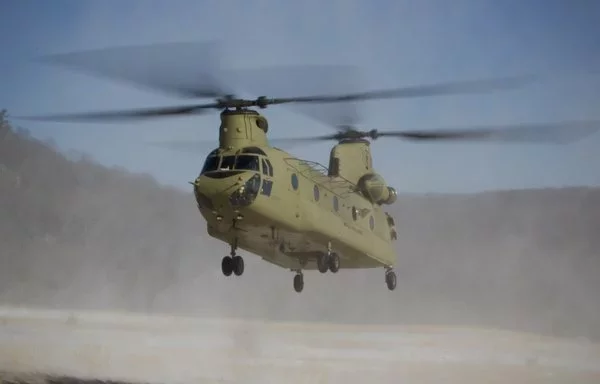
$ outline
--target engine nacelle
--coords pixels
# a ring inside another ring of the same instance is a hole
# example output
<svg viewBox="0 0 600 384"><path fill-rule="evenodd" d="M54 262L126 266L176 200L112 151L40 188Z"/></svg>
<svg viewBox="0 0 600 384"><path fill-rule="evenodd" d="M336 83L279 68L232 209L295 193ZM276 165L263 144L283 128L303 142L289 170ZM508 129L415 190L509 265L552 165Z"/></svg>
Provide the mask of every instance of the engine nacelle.
<svg viewBox="0 0 600 384"><path fill-rule="evenodd" d="M397 199L397 192L393 187L389 187L381 176L375 173L371 173L362 176L358 182L358 188L363 195L372 202L378 204L393 204Z"/></svg>

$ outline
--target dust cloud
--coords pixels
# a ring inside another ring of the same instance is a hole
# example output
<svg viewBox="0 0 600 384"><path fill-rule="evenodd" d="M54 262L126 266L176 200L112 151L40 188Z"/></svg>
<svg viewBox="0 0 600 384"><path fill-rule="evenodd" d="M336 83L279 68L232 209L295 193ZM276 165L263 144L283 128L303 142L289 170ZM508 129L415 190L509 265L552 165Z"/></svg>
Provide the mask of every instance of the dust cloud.
<svg viewBox="0 0 600 384"><path fill-rule="evenodd" d="M227 246L208 237L191 193L159 185L152 177L99 166L84 155L60 154L52 147L10 127L3 116L0 137L0 305L74 309L120 310L148 313L167 313L215 317L226 316L278 320L405 324L470 325L600 340L600 302L595 297L600 290L600 242L597 235L600 224L600 190L588 188L488 192L474 195L402 196L391 210L397 221L398 285L395 292L387 291L382 270L342 271L336 275L306 272L304 293L298 295L292 288L293 274L245 253L246 271L242 278L224 278L220 271L220 258L228 252ZM253 348L253 336L242 330L240 341Z"/></svg>

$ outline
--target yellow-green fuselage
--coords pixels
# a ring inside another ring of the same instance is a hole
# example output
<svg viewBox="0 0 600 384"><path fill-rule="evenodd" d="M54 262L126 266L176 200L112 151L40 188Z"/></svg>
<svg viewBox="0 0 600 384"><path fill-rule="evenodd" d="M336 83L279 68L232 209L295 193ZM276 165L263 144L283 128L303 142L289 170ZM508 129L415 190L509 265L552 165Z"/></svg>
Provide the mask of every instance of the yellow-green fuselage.
<svg viewBox="0 0 600 384"><path fill-rule="evenodd" d="M317 169L313 163L293 158L290 154L272 147L247 147L210 153L200 176L194 181L194 190L200 211L206 220L209 235L258 255L270 262L289 269L316 269L316 258L320 253L327 252L329 245L340 257L341 268L367 268L395 265L395 255L391 243L391 231L387 216L380 206L373 204L358 193L352 191L353 185L342 179L328 176Z"/></svg>

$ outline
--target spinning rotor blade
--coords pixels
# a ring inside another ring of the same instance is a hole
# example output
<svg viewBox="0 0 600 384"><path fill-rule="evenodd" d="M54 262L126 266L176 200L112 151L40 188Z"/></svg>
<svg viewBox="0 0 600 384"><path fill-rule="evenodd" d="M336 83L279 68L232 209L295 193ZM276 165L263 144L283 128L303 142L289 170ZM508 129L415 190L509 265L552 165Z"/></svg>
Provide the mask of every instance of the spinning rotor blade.
<svg viewBox="0 0 600 384"><path fill-rule="evenodd" d="M519 142L563 144L573 142L600 130L600 121L574 121L570 122L484 126L465 129L455 129L427 131L386 131L380 132L376 130L366 131L349 130L329 135L301 138L294 138L284 139L292 142L302 142L355 139L370 138L374 140L381 137L393 137L406 140L417 141L462 141Z"/></svg>
<svg viewBox="0 0 600 384"><path fill-rule="evenodd" d="M302 103L326 103L358 101L381 99L411 98L433 96L489 92L497 90L503 90L517 88L529 84L535 80L534 76L503 77L502 78L456 82L442 83L382 90L336 95L325 95L283 98L269 99L269 104Z"/></svg>
<svg viewBox="0 0 600 384"><path fill-rule="evenodd" d="M215 42L181 42L177 43L163 43L148 45L123 46L50 55L39 58L41 62L58 65L107 78L124 81L140 86L173 94L180 97L193 98L216 98L232 93L218 79L220 71L220 53Z"/></svg>
<svg viewBox="0 0 600 384"><path fill-rule="evenodd" d="M334 103L341 104L374 99L409 98L443 95L488 92L518 87L533 81L532 77L511 77L483 80L454 82L363 92L357 92L360 88L356 87L335 93L337 86L353 83L361 76L356 69L348 66L286 66L252 70L222 71L220 64L220 54L217 43L182 42L132 46L124 46L52 55L40 59L45 62L57 64L114 79L124 80L130 83L173 93L181 97L210 97L216 101L212 104L139 110L32 117L39 120L87 121L133 119L187 115L209 109L243 108L252 107L265 108L270 105L293 104L313 107L320 103ZM276 87L287 86L291 80L297 83L296 92L307 96L276 98L260 97L248 100L235 98L233 89L222 82L226 78L228 83L237 83L242 87L282 94L284 90ZM348 109L338 111L336 118L327 118L330 124L339 125L344 116L355 123L358 118L354 110Z"/></svg>
<svg viewBox="0 0 600 384"><path fill-rule="evenodd" d="M335 134L309 137L287 138L269 139L271 145L289 146L313 143L322 141L370 138L374 140L381 137L392 137L414 141L462 141L466 142L475 141L527 143L567 144L579 140L600 130L600 120L597 121L579 121L556 123L547 123L493 126L465 129L455 129L428 131L388 131L380 132L376 130L366 131L360 131L348 129ZM154 146L176 151L198 154L213 149L215 145L215 141L182 140L147 143Z"/></svg>
<svg viewBox="0 0 600 384"><path fill-rule="evenodd" d="M64 114L28 117L17 117L21 119L49 121L63 121L67 122L72 121L93 121L105 122L129 120L143 120L151 118L181 116L202 113L207 113L209 109L219 108L219 105L215 103L209 104L184 106L164 107L126 110L118 111L95 112L75 114Z"/></svg>

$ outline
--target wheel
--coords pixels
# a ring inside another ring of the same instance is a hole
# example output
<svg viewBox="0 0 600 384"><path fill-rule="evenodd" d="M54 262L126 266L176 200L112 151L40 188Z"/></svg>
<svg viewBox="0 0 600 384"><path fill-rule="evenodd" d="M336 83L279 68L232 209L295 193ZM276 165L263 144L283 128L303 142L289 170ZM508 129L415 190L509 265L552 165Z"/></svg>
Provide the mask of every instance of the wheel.
<svg viewBox="0 0 600 384"><path fill-rule="evenodd" d="M385 278L386 284L389 290L392 291L396 288L397 279L396 275L394 271L388 271L385 276Z"/></svg>
<svg viewBox="0 0 600 384"><path fill-rule="evenodd" d="M244 259L240 256L235 255L232 259L232 266L233 272L236 276L240 276L243 274L245 266L244 261Z"/></svg>
<svg viewBox="0 0 600 384"><path fill-rule="evenodd" d="M340 265L340 259L338 254L336 253L332 253L329 258L328 263L329 261L329 268L332 273L336 273L339 271Z"/></svg>
<svg viewBox="0 0 600 384"><path fill-rule="evenodd" d="M233 263L234 265L233 259L229 256L224 256L222 260L221 266L222 270L222 273L226 276L230 276L233 272Z"/></svg>
<svg viewBox="0 0 600 384"><path fill-rule="evenodd" d="M296 274L294 277L293 283L294 287L294 290L299 293L303 291L304 285L303 275L301 274Z"/></svg>
<svg viewBox="0 0 600 384"><path fill-rule="evenodd" d="M328 259L327 254L323 253L324 254L320 254L317 258L317 265L319 272L324 273L326 273L328 269L329 265L328 264Z"/></svg>

